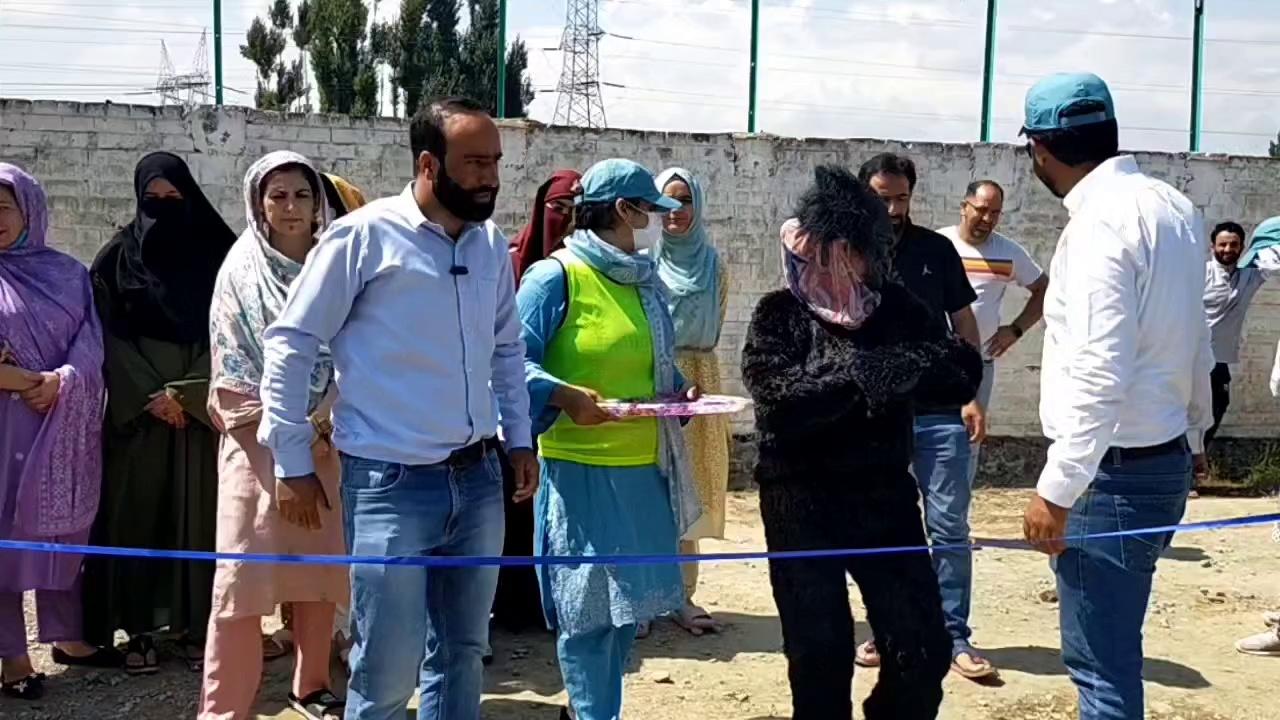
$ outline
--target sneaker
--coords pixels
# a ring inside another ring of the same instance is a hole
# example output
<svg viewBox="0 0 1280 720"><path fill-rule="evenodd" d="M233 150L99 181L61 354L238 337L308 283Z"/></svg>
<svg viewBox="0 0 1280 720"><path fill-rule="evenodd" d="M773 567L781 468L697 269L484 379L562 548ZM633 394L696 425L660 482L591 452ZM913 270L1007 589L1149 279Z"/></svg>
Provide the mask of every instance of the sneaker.
<svg viewBox="0 0 1280 720"><path fill-rule="evenodd" d="M1280 657L1280 628L1274 628L1265 632L1242 639L1236 643L1236 648L1240 653L1259 656Z"/></svg>
<svg viewBox="0 0 1280 720"><path fill-rule="evenodd" d="M1262 613L1262 618L1265 625L1269 627L1275 627L1280 626L1280 611L1269 611Z"/></svg>

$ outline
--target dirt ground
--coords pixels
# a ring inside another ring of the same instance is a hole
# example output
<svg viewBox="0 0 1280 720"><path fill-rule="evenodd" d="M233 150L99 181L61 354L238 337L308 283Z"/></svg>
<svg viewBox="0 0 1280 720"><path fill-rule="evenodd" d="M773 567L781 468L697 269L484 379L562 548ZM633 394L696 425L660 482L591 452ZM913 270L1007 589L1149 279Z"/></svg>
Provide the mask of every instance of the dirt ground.
<svg viewBox="0 0 1280 720"><path fill-rule="evenodd" d="M1148 717L1157 720L1260 720L1277 717L1275 692L1280 660L1239 655L1231 648L1235 638L1261 630L1260 612L1280 605L1280 546L1272 542L1269 526L1180 535L1160 565L1146 632ZM790 717L790 702L779 629L764 562L743 562L706 565L698 599L728 625L724 635L694 639L667 622L659 622L652 637L640 643L627 683L628 716L648 720L777 720ZM1051 595L1052 575L1043 556L1019 550L983 550L975 556L975 597L972 622L976 641L1002 670L1002 686L983 686L952 676L945 682L946 698L939 717L948 720L1055 720L1075 717L1074 692L1058 658L1057 608ZM35 654L40 669L50 674L47 699L35 705L0 699L0 718L7 720L68 720L107 718L162 720L193 717L200 678L173 659L153 678L131 679L118 672L66 671L50 663L46 648ZM482 716L495 720L554 719L565 701L550 635L495 636L496 661L489 673ZM1029 490L985 490L977 493L973 525L975 538L1012 538L1020 535L1021 512ZM753 492L731 495L727 541L707 543L708 551L738 552L763 548L763 533ZM1273 512L1275 500L1209 498L1192 501L1187 520L1194 521ZM292 720L298 717L284 708L290 661L270 663L258 717ZM855 695L865 697L875 680L875 671L859 671L855 679ZM864 618L855 590L851 588L858 620ZM858 622L858 635L867 636L866 624Z"/></svg>

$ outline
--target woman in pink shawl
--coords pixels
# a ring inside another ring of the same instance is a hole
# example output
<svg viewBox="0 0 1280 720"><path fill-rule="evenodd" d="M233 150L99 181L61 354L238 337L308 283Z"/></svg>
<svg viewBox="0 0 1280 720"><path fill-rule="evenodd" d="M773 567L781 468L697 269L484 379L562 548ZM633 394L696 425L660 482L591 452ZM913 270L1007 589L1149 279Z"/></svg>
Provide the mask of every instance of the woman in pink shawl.
<svg viewBox="0 0 1280 720"><path fill-rule="evenodd" d="M98 505L101 476L101 431L103 418L102 337L87 271L78 261L46 246L48 219L46 195L37 180L16 166L0 162L0 390L7 396L0 410L0 539L78 544L86 543ZM28 653L23 607L23 591L35 590L40 642L54 642L53 659L63 665L118 666L121 658L112 650L98 650L81 642L80 555L6 551L0 553L0 655L4 695L30 701L42 697L44 676L34 672Z"/></svg>

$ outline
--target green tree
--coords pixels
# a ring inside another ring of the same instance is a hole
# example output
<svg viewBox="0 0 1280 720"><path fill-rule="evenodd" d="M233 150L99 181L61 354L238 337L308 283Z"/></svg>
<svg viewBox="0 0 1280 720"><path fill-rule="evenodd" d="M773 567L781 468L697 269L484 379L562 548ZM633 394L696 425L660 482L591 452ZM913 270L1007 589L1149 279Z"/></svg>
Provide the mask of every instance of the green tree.
<svg viewBox="0 0 1280 720"><path fill-rule="evenodd" d="M426 44L427 68L422 92L426 98L457 94L465 91L466 83L460 57L461 40L458 30L460 9L458 0L427 0L426 16L430 26ZM406 104L406 115L416 112L418 108L416 104Z"/></svg>
<svg viewBox="0 0 1280 720"><path fill-rule="evenodd" d="M507 118L527 117L529 104L534 100L535 94L528 72L528 51L525 42L517 36L508 49L506 60L507 71L505 80L506 108Z"/></svg>
<svg viewBox="0 0 1280 720"><path fill-rule="evenodd" d="M1269 143L1269 153L1271 157L1275 157L1280 158L1280 133L1277 133L1277 141Z"/></svg>
<svg viewBox="0 0 1280 720"><path fill-rule="evenodd" d="M485 104L492 115L497 115L497 86L500 7L498 0L470 0L470 22L463 46L465 93ZM505 61L506 65L505 91L506 113L508 117L522 117L526 114L525 107L533 100L533 89L527 77L528 55L524 42L518 38L507 49Z"/></svg>
<svg viewBox="0 0 1280 720"><path fill-rule="evenodd" d="M375 114L377 86L376 61L369 46L367 28L368 8L362 0L313 0L309 25L311 61L320 96L320 111L350 114Z"/></svg>
<svg viewBox="0 0 1280 720"><path fill-rule="evenodd" d="M391 70L393 110L397 107L402 94L407 116L411 115L419 105L425 82L427 67L427 53L431 31L425 15L429 0L401 0L400 13L398 19L392 23L388 33L389 47L387 62Z"/></svg>
<svg viewBox="0 0 1280 720"><path fill-rule="evenodd" d="M268 9L268 22L256 17L252 22L246 36L246 43L240 47L242 56L254 63L256 70L255 104L259 109L284 111L289 109L293 103L307 94L305 69L300 60L286 63L283 58L288 45L285 32L293 27L293 19L288 0L275 0Z"/></svg>

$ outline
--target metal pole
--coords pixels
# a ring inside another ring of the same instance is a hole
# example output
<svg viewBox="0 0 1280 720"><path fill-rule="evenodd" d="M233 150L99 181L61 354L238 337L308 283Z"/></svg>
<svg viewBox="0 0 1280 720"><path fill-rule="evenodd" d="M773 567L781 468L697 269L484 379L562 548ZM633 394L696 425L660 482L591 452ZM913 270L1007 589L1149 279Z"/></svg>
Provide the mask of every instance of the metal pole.
<svg viewBox="0 0 1280 720"><path fill-rule="evenodd" d="M759 23L760 7L759 0L752 0L751 17L750 73L749 86L748 132L753 133L757 132L757 96L758 74L759 30Z"/></svg>
<svg viewBox="0 0 1280 720"><path fill-rule="evenodd" d="M1191 88L1190 152L1200 152L1201 141L1203 90L1204 21L1204 0L1195 0L1192 73Z"/></svg>
<svg viewBox="0 0 1280 720"><path fill-rule="evenodd" d="M993 101L995 80L996 50L996 36L998 5L998 0L987 0L986 27L983 88L981 115L980 142L991 142L993 121Z"/></svg>
<svg viewBox="0 0 1280 720"><path fill-rule="evenodd" d="M213 0L213 20L215 80L215 103L219 106L223 105L224 94L223 79L221 0Z"/></svg>
<svg viewBox="0 0 1280 720"><path fill-rule="evenodd" d="M507 74L506 61L506 36L507 14L507 0L499 0L499 13L497 75L497 118L506 118L506 78Z"/></svg>

